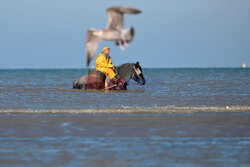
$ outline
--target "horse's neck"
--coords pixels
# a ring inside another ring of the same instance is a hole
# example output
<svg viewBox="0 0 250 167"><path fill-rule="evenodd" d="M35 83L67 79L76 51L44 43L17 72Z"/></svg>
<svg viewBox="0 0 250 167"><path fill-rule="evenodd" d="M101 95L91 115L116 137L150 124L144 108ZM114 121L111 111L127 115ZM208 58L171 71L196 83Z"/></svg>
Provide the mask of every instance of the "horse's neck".
<svg viewBox="0 0 250 167"><path fill-rule="evenodd" d="M133 66L133 64L125 64L123 65L122 65L118 67L117 68L117 72L120 78L124 79L126 83L128 83L132 76L134 71Z"/></svg>

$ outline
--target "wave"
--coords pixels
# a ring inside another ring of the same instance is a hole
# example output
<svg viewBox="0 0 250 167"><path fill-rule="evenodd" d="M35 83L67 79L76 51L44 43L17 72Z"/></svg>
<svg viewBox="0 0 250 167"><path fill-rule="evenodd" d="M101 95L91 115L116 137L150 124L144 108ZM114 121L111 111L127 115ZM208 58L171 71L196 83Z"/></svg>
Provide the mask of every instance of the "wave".
<svg viewBox="0 0 250 167"><path fill-rule="evenodd" d="M74 109L9 109L3 110L5 109L0 109L0 113L17 113L23 114L21 113L38 114L44 114L49 113L53 114L60 113L68 113L72 114L91 113L191 113L212 112L250 112L250 106L235 106L215 107L179 107L173 106L159 107L145 108L139 107L135 107L121 106L123 107L111 108L94 108Z"/></svg>

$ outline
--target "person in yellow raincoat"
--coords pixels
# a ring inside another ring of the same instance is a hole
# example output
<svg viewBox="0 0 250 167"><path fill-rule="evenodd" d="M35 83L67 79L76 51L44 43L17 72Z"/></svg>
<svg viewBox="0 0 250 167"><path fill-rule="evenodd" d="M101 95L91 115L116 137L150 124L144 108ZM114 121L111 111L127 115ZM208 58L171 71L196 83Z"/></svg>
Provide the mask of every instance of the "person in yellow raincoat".
<svg viewBox="0 0 250 167"><path fill-rule="evenodd" d="M100 71L108 75L111 81L116 82L114 81L118 78L116 78L116 75L114 71L114 65L112 63L111 57L109 55L110 50L109 47L104 47L100 55L97 56L95 64L96 66L96 70Z"/></svg>

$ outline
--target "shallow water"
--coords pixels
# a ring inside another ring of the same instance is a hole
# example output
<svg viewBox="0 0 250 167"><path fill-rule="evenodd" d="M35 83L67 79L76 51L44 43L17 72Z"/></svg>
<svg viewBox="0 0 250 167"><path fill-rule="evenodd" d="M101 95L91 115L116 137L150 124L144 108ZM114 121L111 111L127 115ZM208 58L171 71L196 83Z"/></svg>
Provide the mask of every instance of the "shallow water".
<svg viewBox="0 0 250 167"><path fill-rule="evenodd" d="M219 113L173 114L132 114L21 114L0 114L0 161L3 166L25 166L29 165L34 166L240 166L250 166L250 113Z"/></svg>
<svg viewBox="0 0 250 167"><path fill-rule="evenodd" d="M214 166L250 166L250 75L250 69L231 68L187 69L144 69L143 72L146 79L146 86L141 86L131 81L127 91L88 91L71 89L74 79L88 71L75 69L49 70L0 70L0 166L110 166Z"/></svg>
<svg viewBox="0 0 250 167"><path fill-rule="evenodd" d="M144 69L143 72L146 79L146 86L141 86L131 80L127 91L109 91L103 92L75 90L71 89L73 81L78 77L87 72L87 70L0 70L0 110L17 109L71 109L94 108L110 108L135 107L150 108L157 107L180 106L188 107L192 106L199 107L214 107L237 106L250 106L250 69L232 68L187 69Z"/></svg>

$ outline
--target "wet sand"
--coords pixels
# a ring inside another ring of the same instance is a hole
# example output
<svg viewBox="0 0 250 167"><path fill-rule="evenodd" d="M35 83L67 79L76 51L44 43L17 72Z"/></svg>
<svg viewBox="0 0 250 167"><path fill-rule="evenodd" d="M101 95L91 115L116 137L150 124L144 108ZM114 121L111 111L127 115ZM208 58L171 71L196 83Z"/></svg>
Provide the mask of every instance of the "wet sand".
<svg viewBox="0 0 250 167"><path fill-rule="evenodd" d="M3 166L24 166L36 164L35 166L212 166L229 166L250 165L250 113L246 112L242 113L230 113L206 113L150 114L145 113L141 114L33 114L0 114L0 161Z"/></svg>

